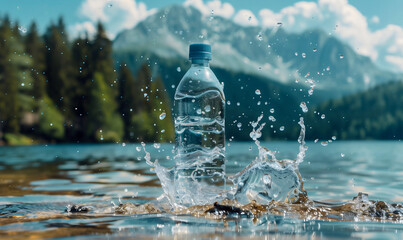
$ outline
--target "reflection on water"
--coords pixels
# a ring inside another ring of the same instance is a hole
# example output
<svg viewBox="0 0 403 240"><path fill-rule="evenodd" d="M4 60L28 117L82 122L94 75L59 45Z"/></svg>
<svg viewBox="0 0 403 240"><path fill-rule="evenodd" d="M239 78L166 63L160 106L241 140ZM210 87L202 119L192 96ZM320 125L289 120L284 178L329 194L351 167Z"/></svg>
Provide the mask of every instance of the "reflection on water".
<svg viewBox="0 0 403 240"><path fill-rule="evenodd" d="M138 161L138 157L144 157L144 153L136 150L139 145L78 145L15 147L2 147L0 153L0 235L6 239L48 238L57 237L104 238L106 234L113 239L136 237L149 237L162 238L171 236L212 237L233 237L246 238L263 236L301 238L316 236L339 238L382 238L386 239L403 237L403 224L398 221L394 223L380 222L355 222L354 214L342 216L335 214L326 216L335 220L344 220L353 222L328 222L323 216L306 220L299 219L301 213L306 213L323 208L336 208L342 205L336 201L355 203L361 199L351 200L360 192L368 193L370 200L403 203L403 167L400 163L403 152L403 142L340 142L336 141L325 147L310 141L305 160L300 166L301 175L305 178L304 188L308 193L309 198L327 203L313 202L300 205L294 209L280 203L268 204L263 210L256 207L231 204L244 210L245 214L237 215L227 211L226 218L215 219L217 215L205 213L210 209L218 209L211 205L198 207L198 217L185 212L174 214L162 212L155 207L156 200L162 193L159 181L144 160ZM227 149L228 162L227 170L231 174L239 172L258 155L255 148L249 152L250 143L232 143ZM297 153L298 143L290 142L270 142L260 144L280 153L275 156L293 159ZM163 145L158 149L154 149L151 145L146 148L151 154L152 161L158 159L160 164L167 166L173 166L172 157L172 145ZM376 210L385 209L381 202L367 202L362 208L371 209L371 203L375 206L373 214L376 219ZM87 207L88 212L69 212L65 210L74 205ZM127 214L132 210L140 211L142 207L143 213L154 212L153 214ZM260 210L261 215L254 218L246 213ZM333 205L329 205L329 199L333 199Z"/></svg>

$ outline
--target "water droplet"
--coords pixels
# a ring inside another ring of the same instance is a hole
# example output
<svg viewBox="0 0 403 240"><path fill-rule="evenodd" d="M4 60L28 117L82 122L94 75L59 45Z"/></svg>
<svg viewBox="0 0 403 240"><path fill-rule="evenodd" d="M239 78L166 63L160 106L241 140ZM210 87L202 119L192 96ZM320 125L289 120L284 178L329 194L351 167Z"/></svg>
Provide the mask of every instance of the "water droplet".
<svg viewBox="0 0 403 240"><path fill-rule="evenodd" d="M238 128L241 128L242 127L242 123L238 122L237 125Z"/></svg>
<svg viewBox="0 0 403 240"><path fill-rule="evenodd" d="M269 43L267 47L270 48L271 48L271 45Z"/></svg>
<svg viewBox="0 0 403 240"><path fill-rule="evenodd" d="M345 155L346 154L342 153L340 154L343 159L345 156Z"/></svg>
<svg viewBox="0 0 403 240"><path fill-rule="evenodd" d="M304 113L308 112L308 108L305 102L301 102L300 105L301 108Z"/></svg>
<svg viewBox="0 0 403 240"><path fill-rule="evenodd" d="M25 83L21 83L21 86L25 86Z"/></svg>
<svg viewBox="0 0 403 240"><path fill-rule="evenodd" d="M271 116L270 116L267 118L271 121L275 122L276 121L275 117Z"/></svg>
<svg viewBox="0 0 403 240"><path fill-rule="evenodd" d="M26 33L27 31L27 29L22 26L19 26L18 29L20 31L23 33Z"/></svg>
<svg viewBox="0 0 403 240"><path fill-rule="evenodd" d="M312 88L308 90L308 94L311 95L313 95L314 89Z"/></svg>
<svg viewBox="0 0 403 240"><path fill-rule="evenodd" d="M237 102L237 106L240 106L240 102Z"/></svg>
<svg viewBox="0 0 403 240"><path fill-rule="evenodd" d="M314 141L316 144L319 140L320 139L315 139Z"/></svg>
<svg viewBox="0 0 403 240"><path fill-rule="evenodd" d="M50 123L50 126L53 126L53 123Z"/></svg>
<svg viewBox="0 0 403 240"><path fill-rule="evenodd" d="M277 22L278 27L281 27L282 26L282 22Z"/></svg>
<svg viewBox="0 0 403 240"><path fill-rule="evenodd" d="M248 18L248 21L251 21L252 17L250 15Z"/></svg>
<svg viewBox="0 0 403 240"><path fill-rule="evenodd" d="M323 146L327 146L328 145L328 141L322 141L321 144Z"/></svg>
<svg viewBox="0 0 403 240"><path fill-rule="evenodd" d="M272 107L270 110L270 114L271 112L273 114L275 111L274 107L273 109Z"/></svg>
<svg viewBox="0 0 403 240"><path fill-rule="evenodd" d="M211 15L214 15L214 10L211 10Z"/></svg>
<svg viewBox="0 0 403 240"><path fill-rule="evenodd" d="M210 105L206 105L208 106L205 106L204 110L207 112L210 112L211 110L211 109Z"/></svg>
<svg viewBox="0 0 403 240"><path fill-rule="evenodd" d="M164 133L165 131L165 129L163 129L162 128L161 133Z"/></svg>
<svg viewBox="0 0 403 240"><path fill-rule="evenodd" d="M336 140L336 136L332 136L332 140L335 141Z"/></svg>
<svg viewBox="0 0 403 240"><path fill-rule="evenodd" d="M301 56L302 54L302 58L306 58L306 53L302 53Z"/></svg>
<svg viewBox="0 0 403 240"><path fill-rule="evenodd" d="M228 105L232 104L231 103L228 99L227 104Z"/></svg>
<svg viewBox="0 0 403 240"><path fill-rule="evenodd" d="M177 72L181 72L181 68L179 67L177 67Z"/></svg>
<svg viewBox="0 0 403 240"><path fill-rule="evenodd" d="M344 57L344 55L342 54L338 57L341 59L345 58Z"/></svg>
<svg viewBox="0 0 403 240"><path fill-rule="evenodd" d="M201 109L197 109L196 113L197 111L197 114L201 114L202 113Z"/></svg>
<svg viewBox="0 0 403 240"><path fill-rule="evenodd" d="M325 119L326 115L325 117L325 114L322 114L321 117L321 119Z"/></svg>
<svg viewBox="0 0 403 240"><path fill-rule="evenodd" d="M317 48L315 48L314 47L313 52L317 52Z"/></svg>
<svg viewBox="0 0 403 240"><path fill-rule="evenodd" d="M141 147L137 146L136 149L139 153L141 151Z"/></svg>
<svg viewBox="0 0 403 240"><path fill-rule="evenodd" d="M261 34L258 34L257 37L258 40L261 41L263 40L263 38Z"/></svg>
<svg viewBox="0 0 403 240"><path fill-rule="evenodd" d="M259 89L256 89L255 92L256 95L261 95L261 93Z"/></svg>
<svg viewBox="0 0 403 240"><path fill-rule="evenodd" d="M125 147L126 145L126 143L122 143L122 146Z"/></svg>
<svg viewBox="0 0 403 240"><path fill-rule="evenodd" d="M259 101L258 100L257 105L261 105L261 101Z"/></svg>
<svg viewBox="0 0 403 240"><path fill-rule="evenodd" d="M159 149L160 148L160 144L159 143L155 143L153 144L154 148Z"/></svg>
<svg viewBox="0 0 403 240"><path fill-rule="evenodd" d="M279 129L280 131L284 131L285 127L283 126L282 125Z"/></svg>
<svg viewBox="0 0 403 240"><path fill-rule="evenodd" d="M295 52L294 55L297 56L298 56L298 52Z"/></svg>
<svg viewBox="0 0 403 240"><path fill-rule="evenodd" d="M166 113L164 112L160 114L159 119L162 120L166 117Z"/></svg>
<svg viewBox="0 0 403 240"><path fill-rule="evenodd" d="M175 85L173 84L172 83L171 88L175 88Z"/></svg>

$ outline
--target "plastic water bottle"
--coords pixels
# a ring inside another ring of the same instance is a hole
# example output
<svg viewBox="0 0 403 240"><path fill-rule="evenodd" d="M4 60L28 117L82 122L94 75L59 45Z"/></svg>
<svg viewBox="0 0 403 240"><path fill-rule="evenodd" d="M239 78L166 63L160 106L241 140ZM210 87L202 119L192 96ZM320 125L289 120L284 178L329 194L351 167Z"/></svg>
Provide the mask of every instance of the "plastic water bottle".
<svg viewBox="0 0 403 240"><path fill-rule="evenodd" d="M225 189L225 98L222 86L208 65L211 58L211 46L206 44L191 44L189 52L189 58L192 64L190 69L186 73L176 89L174 107L176 155L175 154L176 169L175 174L176 202L186 206L211 202Z"/></svg>

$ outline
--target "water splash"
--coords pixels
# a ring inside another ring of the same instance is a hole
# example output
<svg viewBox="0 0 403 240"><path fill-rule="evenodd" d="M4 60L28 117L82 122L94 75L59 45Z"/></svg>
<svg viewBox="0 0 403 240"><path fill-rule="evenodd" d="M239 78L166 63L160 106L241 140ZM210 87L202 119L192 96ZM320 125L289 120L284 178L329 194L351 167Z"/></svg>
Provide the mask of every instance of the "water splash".
<svg viewBox="0 0 403 240"><path fill-rule="evenodd" d="M295 160L284 159L279 161L276 157L276 153L260 145L259 139L265 123L259 124L264 115L261 115L256 122L251 123L253 129L250 135L258 148L259 152L259 157L243 170L229 179L234 183L234 188L232 193L234 198L241 203L245 204L252 201L262 204L269 204L272 200L281 201L292 202L296 201L301 193L306 194L302 186L302 179L298 170L298 166L304 159L307 148L305 145L305 127L302 116L299 122L301 130L298 140L300 144L299 152Z"/></svg>

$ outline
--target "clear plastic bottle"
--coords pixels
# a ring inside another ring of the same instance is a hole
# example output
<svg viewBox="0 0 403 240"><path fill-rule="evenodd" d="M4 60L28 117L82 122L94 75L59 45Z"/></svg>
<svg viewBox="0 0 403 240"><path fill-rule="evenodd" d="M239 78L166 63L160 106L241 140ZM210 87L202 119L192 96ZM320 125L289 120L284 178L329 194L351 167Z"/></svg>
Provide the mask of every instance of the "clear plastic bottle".
<svg viewBox="0 0 403 240"><path fill-rule="evenodd" d="M209 67L209 62L211 59L211 49L210 45L204 44L191 44L189 52L189 58L192 63L191 67L186 73L180 82L176 90L174 106L176 157L175 155L176 166L175 176L176 202L185 206L208 203L218 196L225 188L225 97L223 91L223 87Z"/></svg>

